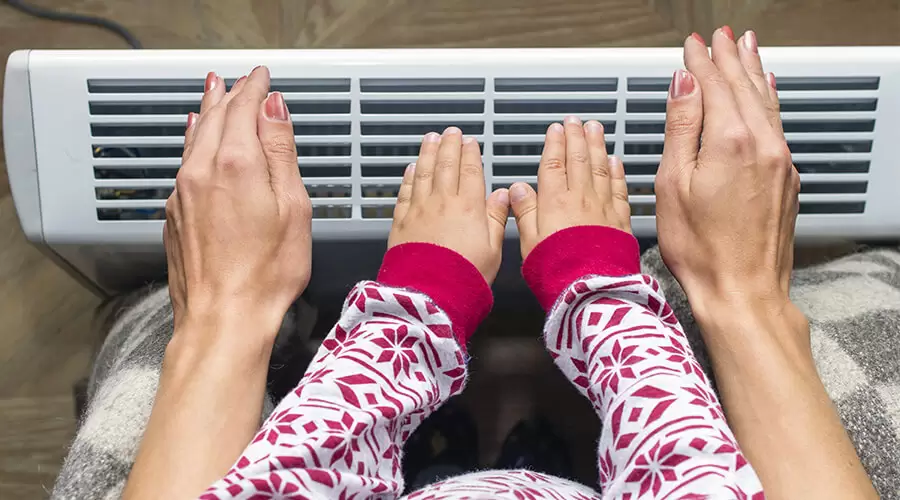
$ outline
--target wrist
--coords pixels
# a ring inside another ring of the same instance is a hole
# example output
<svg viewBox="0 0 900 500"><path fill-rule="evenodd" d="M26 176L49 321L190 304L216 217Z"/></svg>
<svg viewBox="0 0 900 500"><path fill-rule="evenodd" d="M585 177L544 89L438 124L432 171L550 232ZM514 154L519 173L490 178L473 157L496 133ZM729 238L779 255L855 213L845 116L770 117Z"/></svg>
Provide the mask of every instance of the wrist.
<svg viewBox="0 0 900 500"><path fill-rule="evenodd" d="M377 281L384 285L400 288L407 288L424 294L447 315L451 322L453 333L464 352L467 341L490 311L493 304L493 296L489 285L475 265L453 250L430 243L411 242L398 245L389 249L386 253L379 271Z"/></svg>
<svg viewBox="0 0 900 500"><path fill-rule="evenodd" d="M689 296L689 301L702 336L714 363L745 363L760 356L773 356L787 359L791 365L815 372L811 351L808 321L801 311L786 297L732 293L701 297Z"/></svg>
<svg viewBox="0 0 900 500"><path fill-rule="evenodd" d="M786 295L774 293L716 292L710 293L687 293L694 316L700 325L707 324L713 325L724 322L747 321L755 322L780 323L791 329L799 329L808 328L805 317Z"/></svg>
<svg viewBox="0 0 900 500"><path fill-rule="evenodd" d="M233 297L225 299L192 300L175 319L175 334L180 331L189 332L193 335L204 336L206 341L226 341L235 336L247 337L265 343L273 343L288 308L276 305L271 301L252 300L244 297Z"/></svg>
<svg viewBox="0 0 900 500"><path fill-rule="evenodd" d="M610 276L626 276L640 273L640 251L638 242L632 234L612 227L587 225L570 227L553 233L538 244L525 259L522 268L523 277L545 311L549 312L561 294L573 283L580 278L591 275Z"/></svg>
<svg viewBox="0 0 900 500"><path fill-rule="evenodd" d="M229 306L215 309L197 308L185 311L175 322L173 335L166 348L165 355L165 366L178 372L189 372L200 363L219 362L237 369L248 369L267 365L283 316L271 311L266 311Z"/></svg>

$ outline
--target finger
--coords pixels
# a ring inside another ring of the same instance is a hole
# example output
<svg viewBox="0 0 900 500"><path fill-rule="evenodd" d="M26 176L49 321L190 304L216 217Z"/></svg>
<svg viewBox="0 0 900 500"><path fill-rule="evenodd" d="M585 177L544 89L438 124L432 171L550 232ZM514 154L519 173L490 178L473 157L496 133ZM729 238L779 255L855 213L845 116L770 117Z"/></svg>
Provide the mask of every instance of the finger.
<svg viewBox="0 0 900 500"><path fill-rule="evenodd" d="M416 164L411 162L406 168L398 191L397 200L393 215L393 225L402 221L407 212L411 202L413 191L413 182L415 174Z"/></svg>
<svg viewBox="0 0 900 500"><path fill-rule="evenodd" d="M199 115L191 111L187 116L186 123L183 155L182 157L183 161L189 159L193 146L193 141L195 133L196 125Z"/></svg>
<svg viewBox="0 0 900 500"><path fill-rule="evenodd" d="M538 242L537 211L537 195L532 187L525 183L518 182L513 184L509 190L510 204L515 217L518 230L522 255L523 259L527 256Z"/></svg>
<svg viewBox="0 0 900 500"><path fill-rule="evenodd" d="M609 157L610 183L610 187L614 212L617 216L620 228L631 231L630 219L631 215L628 190L623 162L616 156Z"/></svg>
<svg viewBox="0 0 900 500"><path fill-rule="evenodd" d="M485 198L485 181L481 156L481 151L478 142L472 137L465 137L463 140L462 151L459 170L459 183L458 192L460 196L478 202L482 202Z"/></svg>
<svg viewBox="0 0 900 500"><path fill-rule="evenodd" d="M703 107L703 129L710 131L711 135L720 134L738 124L743 124L732 90L724 77L710 58L706 45L693 35L685 39L684 50L684 58L687 71L693 75L693 81L701 91Z"/></svg>
<svg viewBox="0 0 900 500"><path fill-rule="evenodd" d="M245 75L238 78L232 86L228 94L234 95L239 93L243 88L246 83L247 79L247 75Z"/></svg>
<svg viewBox="0 0 900 500"><path fill-rule="evenodd" d="M234 85L231 92L225 93L225 81L216 75L215 84L210 83L209 74L205 88L210 88L208 93L221 94L225 95L208 100L206 105L201 104L202 116L197 117L194 126L190 127L190 133L186 132L186 141L182 157L183 169L185 165L190 170L200 171L205 174L212 168L213 163L208 161L196 162L191 162L187 160L199 150L202 158L213 158L220 146L225 125L227 105L234 95L234 91L239 85ZM239 82L246 79L242 77Z"/></svg>
<svg viewBox="0 0 900 500"><path fill-rule="evenodd" d="M610 174L603 125L594 120L590 120L584 126L587 144L593 189L604 200L610 196Z"/></svg>
<svg viewBox="0 0 900 500"><path fill-rule="evenodd" d="M434 182L432 188L433 193L440 193L450 195L457 195L459 186L460 166L462 143L462 134L460 129L456 127L448 127L442 134L440 146L438 150L435 166ZM482 195L481 199L485 199Z"/></svg>
<svg viewBox="0 0 900 500"><path fill-rule="evenodd" d="M769 96L773 98L778 99L777 90L777 82L774 73L770 72L766 74L766 79L768 86Z"/></svg>
<svg viewBox="0 0 900 500"><path fill-rule="evenodd" d="M763 66L759 53L757 36L754 31L748 30L737 43L739 57L746 72L756 88L763 101L766 111L766 115L770 125L776 133L781 134L782 126L777 95L773 95L772 88L768 80L768 75L764 73Z"/></svg>
<svg viewBox="0 0 900 500"><path fill-rule="evenodd" d="M502 249L506 225L508 220L510 204L509 191L505 189L499 189L491 193L486 202L486 211L488 218L488 226L490 242L493 249L497 251Z"/></svg>
<svg viewBox="0 0 900 500"><path fill-rule="evenodd" d="M698 160L704 117L704 106L702 92L693 75L685 70L679 70L674 73L668 96L666 117L664 146L657 179L663 182L672 182L683 187L689 184L690 176Z"/></svg>
<svg viewBox="0 0 900 500"><path fill-rule="evenodd" d="M753 31L748 29L737 42L737 50L740 61L750 79L763 99L767 100L769 95L761 59L759 55L757 34Z"/></svg>
<svg viewBox="0 0 900 500"><path fill-rule="evenodd" d="M583 124L581 120L574 116L567 116L564 121L564 129L566 140L566 162L565 167L568 191L584 191L593 187L589 159L588 148Z"/></svg>
<svg viewBox="0 0 900 500"><path fill-rule="evenodd" d="M224 80L214 72L209 72L205 80L203 96L201 100L200 113L201 115L220 102L225 95L226 91Z"/></svg>
<svg viewBox="0 0 900 500"><path fill-rule="evenodd" d="M771 137L772 126L769 122L762 96L750 78L738 55L738 48L729 29L721 28L714 33L712 43L712 59L730 86L739 110L744 121L753 135L759 137Z"/></svg>
<svg viewBox="0 0 900 500"><path fill-rule="evenodd" d="M214 72L209 72L205 80L204 87L204 92L201 101L199 114L195 113L189 113L186 127L183 160L187 160L190 156L194 148L193 143L195 125L199 120L200 116L204 114L221 101L225 94L225 87L224 80Z"/></svg>
<svg viewBox="0 0 900 500"><path fill-rule="evenodd" d="M231 88L219 102L217 107L227 108L227 106L236 96L240 94L246 83L248 78L246 75L240 77L232 86ZM216 107L211 108L216 110Z"/></svg>
<svg viewBox="0 0 900 500"><path fill-rule="evenodd" d="M766 73L766 74L767 91L769 92L769 102L771 106L770 112L774 114L774 126L775 131L780 138L784 138L783 123L780 112L780 102L777 91L777 84L775 76L772 72Z"/></svg>
<svg viewBox="0 0 900 500"><path fill-rule="evenodd" d="M434 178L435 166L440 145L442 141L441 136L433 132L428 132L423 139L416 165L412 198L412 203L421 203L427 200L431 196Z"/></svg>
<svg viewBox="0 0 900 500"><path fill-rule="evenodd" d="M245 75L238 78L232 86L230 90L228 90L218 103L218 107L226 108L230 101L240 94L245 85L248 77ZM216 106L214 106L210 109L212 110L216 109Z"/></svg>
<svg viewBox="0 0 900 500"><path fill-rule="evenodd" d="M245 154L259 151L258 130L258 115L261 105L268 95L270 76L267 68L261 66L254 69L241 87L237 84L230 94L227 106L225 121L226 125L222 133L222 147L239 151Z"/></svg>
<svg viewBox="0 0 900 500"><path fill-rule="evenodd" d="M540 196L549 195L567 191L568 189L566 170L566 139L563 126L558 123L552 123L548 129L538 171L538 192Z"/></svg>
<svg viewBox="0 0 900 500"><path fill-rule="evenodd" d="M268 96L261 106L258 117L258 138L267 163L272 186L277 189L281 186L295 186L302 182L300 175L293 127L288 110L282 94L277 91Z"/></svg>

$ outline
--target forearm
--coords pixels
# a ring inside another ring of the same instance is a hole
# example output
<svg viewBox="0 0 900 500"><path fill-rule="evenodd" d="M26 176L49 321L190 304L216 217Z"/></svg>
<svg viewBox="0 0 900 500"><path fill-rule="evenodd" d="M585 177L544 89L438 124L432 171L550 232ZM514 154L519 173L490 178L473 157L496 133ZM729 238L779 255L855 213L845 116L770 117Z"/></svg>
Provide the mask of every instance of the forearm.
<svg viewBox="0 0 900 500"><path fill-rule="evenodd" d="M150 419L124 493L123 498L185 498L198 496L211 484L229 470L258 429L265 391L266 375L274 334L272 326L261 333L259 324L254 325L247 317L230 321L206 323L186 322L178 327L166 351L159 386Z"/></svg>
<svg viewBox="0 0 900 500"><path fill-rule="evenodd" d="M817 373L810 349L808 323L792 304L777 305L729 301L704 300L695 310L711 359L727 418L743 450L758 473L769 498L872 498L876 495Z"/></svg>

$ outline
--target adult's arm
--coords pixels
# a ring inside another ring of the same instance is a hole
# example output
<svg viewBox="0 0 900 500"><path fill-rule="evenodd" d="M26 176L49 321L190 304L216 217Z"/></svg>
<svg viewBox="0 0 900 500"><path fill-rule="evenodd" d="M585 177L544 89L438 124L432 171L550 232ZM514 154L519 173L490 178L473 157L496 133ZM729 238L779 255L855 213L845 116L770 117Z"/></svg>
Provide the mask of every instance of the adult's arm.
<svg viewBox="0 0 900 500"><path fill-rule="evenodd" d="M708 348L727 417L743 450L759 475L768 498L873 498L876 494L819 379L812 360L807 322L789 300L795 224L799 205L800 180L783 132L774 75L763 73L755 33L749 31L736 44L730 28L724 27L713 34L711 55L701 37L695 34L685 40L684 51L687 70L676 71L668 101L665 149L656 181L658 233L662 258L686 292Z"/></svg>
<svg viewBox="0 0 900 500"><path fill-rule="evenodd" d="M199 115L192 113L188 119L183 160L175 184L175 190L167 201L164 239L167 255L169 287L175 323L174 335L166 349L158 390L148 425L124 491L124 498L181 498L197 496L232 465L259 427L268 363L275 336L289 305L305 288L310 277L311 214L310 203L298 171L291 123L283 97L278 93L269 94L269 72L262 66L237 82L228 94L222 77L209 73Z"/></svg>

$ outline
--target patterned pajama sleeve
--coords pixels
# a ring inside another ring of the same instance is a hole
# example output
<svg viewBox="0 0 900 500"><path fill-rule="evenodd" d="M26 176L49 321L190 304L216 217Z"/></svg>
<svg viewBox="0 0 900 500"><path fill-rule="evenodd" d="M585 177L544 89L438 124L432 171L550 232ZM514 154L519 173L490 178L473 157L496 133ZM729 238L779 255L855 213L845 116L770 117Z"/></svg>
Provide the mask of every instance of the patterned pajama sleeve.
<svg viewBox="0 0 900 500"><path fill-rule="evenodd" d="M738 446L711 385L695 359L685 335L653 277L640 275L638 242L630 235L610 228L578 227L556 233L539 245L525 262L523 271L530 286L549 313L545 327L545 344L557 364L578 390L590 400L603 424L598 449L598 467L603 498L763 498L760 482Z"/></svg>
<svg viewBox="0 0 900 500"><path fill-rule="evenodd" d="M404 488L400 463L403 444L419 423L450 397L460 392L466 382L465 342L490 309L493 299L489 288L474 266L453 251L432 245L413 243L392 248L386 256L377 282L361 282L349 293L339 322L327 336L298 387L279 404L229 473L204 493L202 499L291 497L302 498L398 498Z"/></svg>

